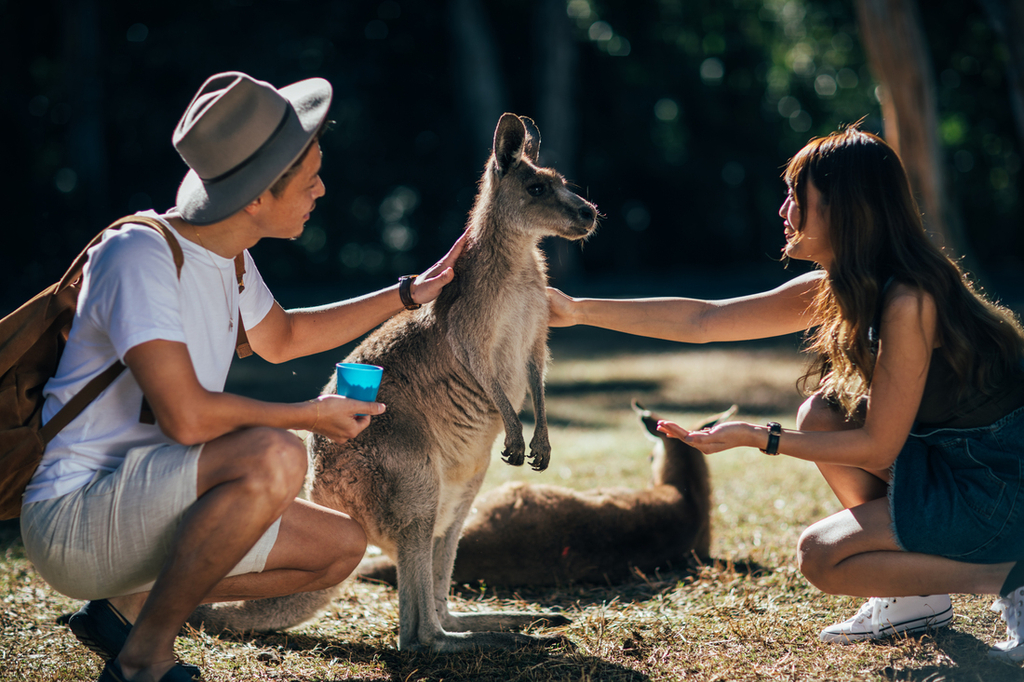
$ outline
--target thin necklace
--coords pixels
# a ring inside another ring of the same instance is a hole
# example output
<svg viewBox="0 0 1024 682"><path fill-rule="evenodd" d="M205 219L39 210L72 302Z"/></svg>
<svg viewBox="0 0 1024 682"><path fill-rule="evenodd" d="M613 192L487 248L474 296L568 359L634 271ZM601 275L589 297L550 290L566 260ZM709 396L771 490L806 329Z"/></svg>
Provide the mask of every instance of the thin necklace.
<svg viewBox="0 0 1024 682"><path fill-rule="evenodd" d="M191 225L194 233L199 243L207 254L207 256L217 273L228 311L228 325L229 331L233 331L233 318L231 315L231 309L230 300L228 296L227 291L224 285L222 274L219 268L201 238L195 225Z"/></svg>

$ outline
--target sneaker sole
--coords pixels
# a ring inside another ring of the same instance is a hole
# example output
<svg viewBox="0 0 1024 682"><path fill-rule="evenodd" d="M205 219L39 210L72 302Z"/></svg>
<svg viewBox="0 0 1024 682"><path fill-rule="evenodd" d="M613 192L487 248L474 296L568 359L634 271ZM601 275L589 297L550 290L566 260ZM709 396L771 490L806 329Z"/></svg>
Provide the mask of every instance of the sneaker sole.
<svg viewBox="0 0 1024 682"><path fill-rule="evenodd" d="M943 611L930 617L915 619L898 623L887 623L880 629L880 633L876 636L873 632L855 633L830 633L824 630L820 636L820 640L827 643L842 644L851 644L862 641L887 638L897 635L914 635L926 632L927 630L945 627L951 622L953 615L952 606Z"/></svg>
<svg viewBox="0 0 1024 682"><path fill-rule="evenodd" d="M988 657L1004 662L1016 664L1024 661L1024 645L1019 645L1011 649L1007 650L992 647L988 652Z"/></svg>

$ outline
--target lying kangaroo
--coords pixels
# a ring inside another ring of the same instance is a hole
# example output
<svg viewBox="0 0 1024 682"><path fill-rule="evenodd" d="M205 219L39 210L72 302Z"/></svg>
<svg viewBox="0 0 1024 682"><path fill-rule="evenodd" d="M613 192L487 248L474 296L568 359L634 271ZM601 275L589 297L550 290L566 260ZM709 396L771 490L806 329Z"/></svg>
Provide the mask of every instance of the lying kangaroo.
<svg viewBox="0 0 1024 682"><path fill-rule="evenodd" d="M341 446L318 435L310 439L314 473L310 496L314 502L350 513L362 526L370 542L380 547L397 562L400 611L399 648L457 651L473 648L513 648L558 639L495 631L521 627L539 619L538 614L449 613L447 599L456 547L464 521L488 468L492 443L504 428L504 460L520 466L526 457L522 425L517 415L528 388L532 395L536 426L528 454L534 470L546 469L550 457L543 387L547 358L546 268L538 244L546 235L581 240L596 228L597 208L567 189L564 179L553 170L537 166L540 136L532 120L505 113L497 123L494 144L469 221L465 247L455 266L456 277L433 303L395 316L363 341L345 361L375 364L385 368L377 399L388 406L358 437ZM326 591L200 610L189 622L239 630L281 629L312 618L334 592ZM333 378L323 393L336 392ZM568 622L559 615L548 622Z"/></svg>
<svg viewBox="0 0 1024 682"><path fill-rule="evenodd" d="M507 483L478 497L468 518L459 545L452 577L456 584L483 582L489 585L518 586L541 586L581 582L621 582L629 578L634 568L643 572L684 566L695 557L709 557L711 489L706 457L696 449L656 431L658 416L633 402L645 429L654 439L651 485L645 489L601 488L583 492L547 484ZM395 565L385 556L362 561L357 572L360 577L395 583ZM701 428L709 427L734 415L736 406L709 419Z"/></svg>

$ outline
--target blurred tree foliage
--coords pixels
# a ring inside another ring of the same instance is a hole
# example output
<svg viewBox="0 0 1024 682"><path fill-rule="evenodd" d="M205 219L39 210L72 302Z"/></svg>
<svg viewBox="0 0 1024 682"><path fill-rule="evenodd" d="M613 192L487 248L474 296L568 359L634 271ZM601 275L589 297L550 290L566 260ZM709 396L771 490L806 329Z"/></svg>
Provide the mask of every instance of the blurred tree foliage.
<svg viewBox="0 0 1024 682"><path fill-rule="evenodd" d="M0 249L0 307L9 307L52 282L91 235L108 222L134 209L170 207L185 167L169 143L172 129L202 80L218 71L239 69L279 86L313 75L328 78L335 86L334 130L324 139L326 195L297 242L259 244L253 253L271 286L336 286L362 290L429 265L461 231L488 149L475 130L493 128L495 121L474 121L462 95L469 86L453 28L461 13L476 10L495 61L486 77L503 109L534 117L544 134L542 83L553 54L537 41L553 39L537 23L553 19L538 10L546 0L372 0L224 0L138 3L121 0L0 0L0 122L4 127L3 245ZM559 62L570 74L571 126L559 122L541 147L562 150L558 164L605 215L601 229L577 256L576 274L590 278L678 272L687 268L765 266L781 248L781 166L810 138L864 118L864 129L882 132L876 85L861 48L853 0L570 0L563 2L573 58ZM985 270L1023 270L1024 248L1021 153L1005 87L1008 50L975 2L931 0L921 12L938 85L940 130L950 194L963 221L967 245Z"/></svg>

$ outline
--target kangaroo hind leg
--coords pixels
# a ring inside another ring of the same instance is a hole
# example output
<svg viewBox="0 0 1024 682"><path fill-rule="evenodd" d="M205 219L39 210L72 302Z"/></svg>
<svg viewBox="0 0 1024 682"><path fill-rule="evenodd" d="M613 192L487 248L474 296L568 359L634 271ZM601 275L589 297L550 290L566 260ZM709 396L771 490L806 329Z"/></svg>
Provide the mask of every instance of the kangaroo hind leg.
<svg viewBox="0 0 1024 682"><path fill-rule="evenodd" d="M505 650L541 646L560 641L560 637L542 637L510 632L451 632L442 628L438 610L437 594L433 572L433 550L432 525L420 519L404 527L398 540L398 578L400 623L399 646L401 650L426 650L443 653L479 650Z"/></svg>
<svg viewBox="0 0 1024 682"><path fill-rule="evenodd" d="M472 502L466 504L459 518L459 522L451 525L444 537L434 539L434 599L439 621L446 632L495 632L521 629L535 623L540 623L550 626L564 625L572 622L567 618L557 614L502 611L466 612L450 612L448 598L451 582L451 577L462 527L462 522ZM534 638L539 643L546 643L560 638L543 636Z"/></svg>

